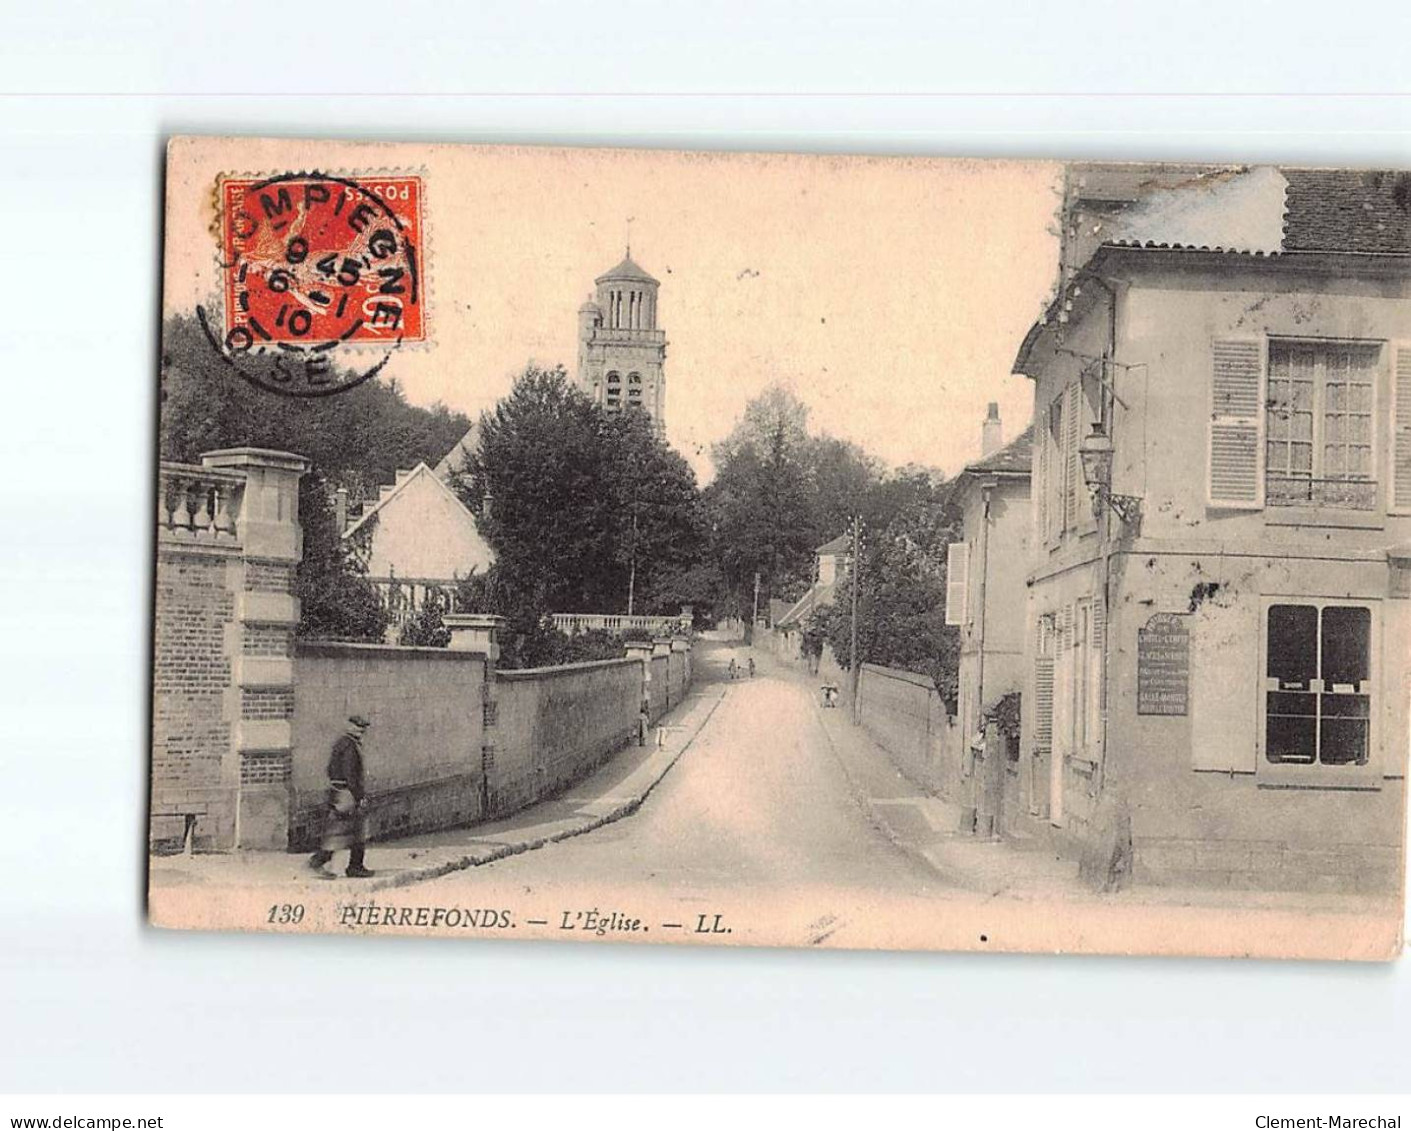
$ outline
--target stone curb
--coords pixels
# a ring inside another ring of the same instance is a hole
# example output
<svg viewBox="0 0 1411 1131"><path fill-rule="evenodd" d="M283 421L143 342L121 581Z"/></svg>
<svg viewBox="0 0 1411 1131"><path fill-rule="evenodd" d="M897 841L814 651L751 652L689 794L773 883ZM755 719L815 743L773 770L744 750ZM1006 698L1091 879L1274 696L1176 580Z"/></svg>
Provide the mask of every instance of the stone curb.
<svg viewBox="0 0 1411 1131"><path fill-rule="evenodd" d="M493 849L422 867L404 870L363 887L363 891L381 891L414 885L543 847L548 844L583 835L634 814L690 747L718 708L726 693L722 691L681 746L639 793L604 815L586 819L579 824L550 835L501 845Z"/></svg>

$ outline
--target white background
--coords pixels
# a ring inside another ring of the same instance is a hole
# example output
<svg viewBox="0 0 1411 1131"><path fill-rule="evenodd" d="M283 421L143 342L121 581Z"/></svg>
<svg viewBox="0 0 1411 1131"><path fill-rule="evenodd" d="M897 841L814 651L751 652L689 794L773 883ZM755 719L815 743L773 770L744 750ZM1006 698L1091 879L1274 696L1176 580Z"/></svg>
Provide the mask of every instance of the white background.
<svg viewBox="0 0 1411 1131"><path fill-rule="evenodd" d="M1117 3L906 5L891 2L752 5L604 0L571 4L239 3L219 7L0 2L0 706L0 1091L531 1089L1383 1090L1411 1085L1411 970L1406 966L700 950L158 933L142 923L151 504L163 138L178 132L974 155L1220 159L1411 166L1410 25L1404 4Z"/></svg>

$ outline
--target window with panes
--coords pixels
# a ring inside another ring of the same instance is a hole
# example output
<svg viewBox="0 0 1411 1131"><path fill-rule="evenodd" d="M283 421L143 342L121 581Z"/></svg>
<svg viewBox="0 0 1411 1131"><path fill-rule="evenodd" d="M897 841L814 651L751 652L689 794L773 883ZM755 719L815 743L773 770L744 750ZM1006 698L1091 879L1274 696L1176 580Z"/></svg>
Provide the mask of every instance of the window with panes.
<svg viewBox="0 0 1411 1131"><path fill-rule="evenodd" d="M1267 762L1278 765L1362 766L1368 763L1371 746L1371 703L1372 614L1370 608L1361 605L1300 603L1271 605L1267 611L1265 715L1264 749Z"/></svg>
<svg viewBox="0 0 1411 1131"><path fill-rule="evenodd" d="M1265 492L1268 505L1333 506L1356 509L1373 509L1376 505L1374 437L1375 382L1381 351L1376 343L1274 340L1270 340L1265 411Z"/></svg>

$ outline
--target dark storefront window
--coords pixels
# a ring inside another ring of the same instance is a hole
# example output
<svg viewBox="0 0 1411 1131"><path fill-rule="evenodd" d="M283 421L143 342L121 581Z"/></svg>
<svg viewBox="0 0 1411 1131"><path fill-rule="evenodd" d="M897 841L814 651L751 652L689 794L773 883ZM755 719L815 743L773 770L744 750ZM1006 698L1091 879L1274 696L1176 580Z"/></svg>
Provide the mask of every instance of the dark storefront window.
<svg viewBox="0 0 1411 1131"><path fill-rule="evenodd" d="M1270 763L1300 765L1366 765L1370 753L1371 613L1365 606L1272 605L1268 610L1265 754Z"/></svg>

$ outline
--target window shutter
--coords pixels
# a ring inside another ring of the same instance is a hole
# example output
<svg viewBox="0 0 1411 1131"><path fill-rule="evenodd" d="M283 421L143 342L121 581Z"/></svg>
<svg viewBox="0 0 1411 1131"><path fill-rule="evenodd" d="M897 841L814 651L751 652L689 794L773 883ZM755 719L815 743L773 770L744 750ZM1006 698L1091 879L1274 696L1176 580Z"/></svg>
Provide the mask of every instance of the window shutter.
<svg viewBox="0 0 1411 1131"><path fill-rule="evenodd" d="M1065 394L1061 389L1049 405L1049 419L1045 442L1049 453L1047 506L1048 512L1047 539L1051 544L1061 541L1065 506L1066 486L1063 455L1064 415Z"/></svg>
<svg viewBox="0 0 1411 1131"><path fill-rule="evenodd" d="M1055 641L1056 646L1054 704L1052 724L1054 731L1051 748L1059 756L1070 752L1072 728L1071 717L1073 682L1073 654L1071 649L1074 614L1073 605L1066 605L1056 614Z"/></svg>
<svg viewBox="0 0 1411 1131"><path fill-rule="evenodd" d="M1392 456L1391 509L1401 513L1411 512L1411 342L1397 344L1393 350L1392 425L1393 434L1390 445Z"/></svg>
<svg viewBox="0 0 1411 1131"><path fill-rule="evenodd" d="M945 622L949 626L964 626L967 622L968 572L970 552L970 544L963 542L951 542L947 548L947 566Z"/></svg>
<svg viewBox="0 0 1411 1131"><path fill-rule="evenodd" d="M1101 723L1104 716L1105 701L1104 690L1104 677L1105 603L1100 599L1094 599L1091 608L1091 658L1089 727L1090 745L1096 746L1101 733Z"/></svg>
<svg viewBox="0 0 1411 1131"><path fill-rule="evenodd" d="M1075 528L1078 524L1081 482L1079 462L1079 424L1081 416L1080 405L1080 382L1074 381L1067 389L1064 411L1064 464L1065 486L1064 520L1063 525L1065 530Z"/></svg>
<svg viewBox="0 0 1411 1131"><path fill-rule="evenodd" d="M1050 540L1049 518L1050 502L1049 498L1050 484L1050 437L1048 427L1036 427L1036 449L1037 471L1036 479L1037 523L1038 542L1046 545Z"/></svg>
<svg viewBox="0 0 1411 1131"><path fill-rule="evenodd" d="M1225 339L1212 342L1211 411L1208 438L1208 502L1214 507L1254 509L1264 506L1264 438L1265 406L1263 341L1258 339Z"/></svg>
<svg viewBox="0 0 1411 1131"><path fill-rule="evenodd" d="M1054 661L1052 656L1045 653L1044 638L1046 629L1041 619L1036 626L1037 636L1035 666L1035 715L1033 749L1035 753L1046 753L1052 750L1054 689ZM1050 639L1049 647L1054 646Z"/></svg>
<svg viewBox="0 0 1411 1131"><path fill-rule="evenodd" d="M1198 771L1217 771L1227 773L1256 773L1259 741L1257 730L1265 715L1259 707L1265 693L1260 636L1266 633L1265 615L1252 603L1221 610L1207 602L1198 615L1189 617L1188 708L1191 768Z"/></svg>

